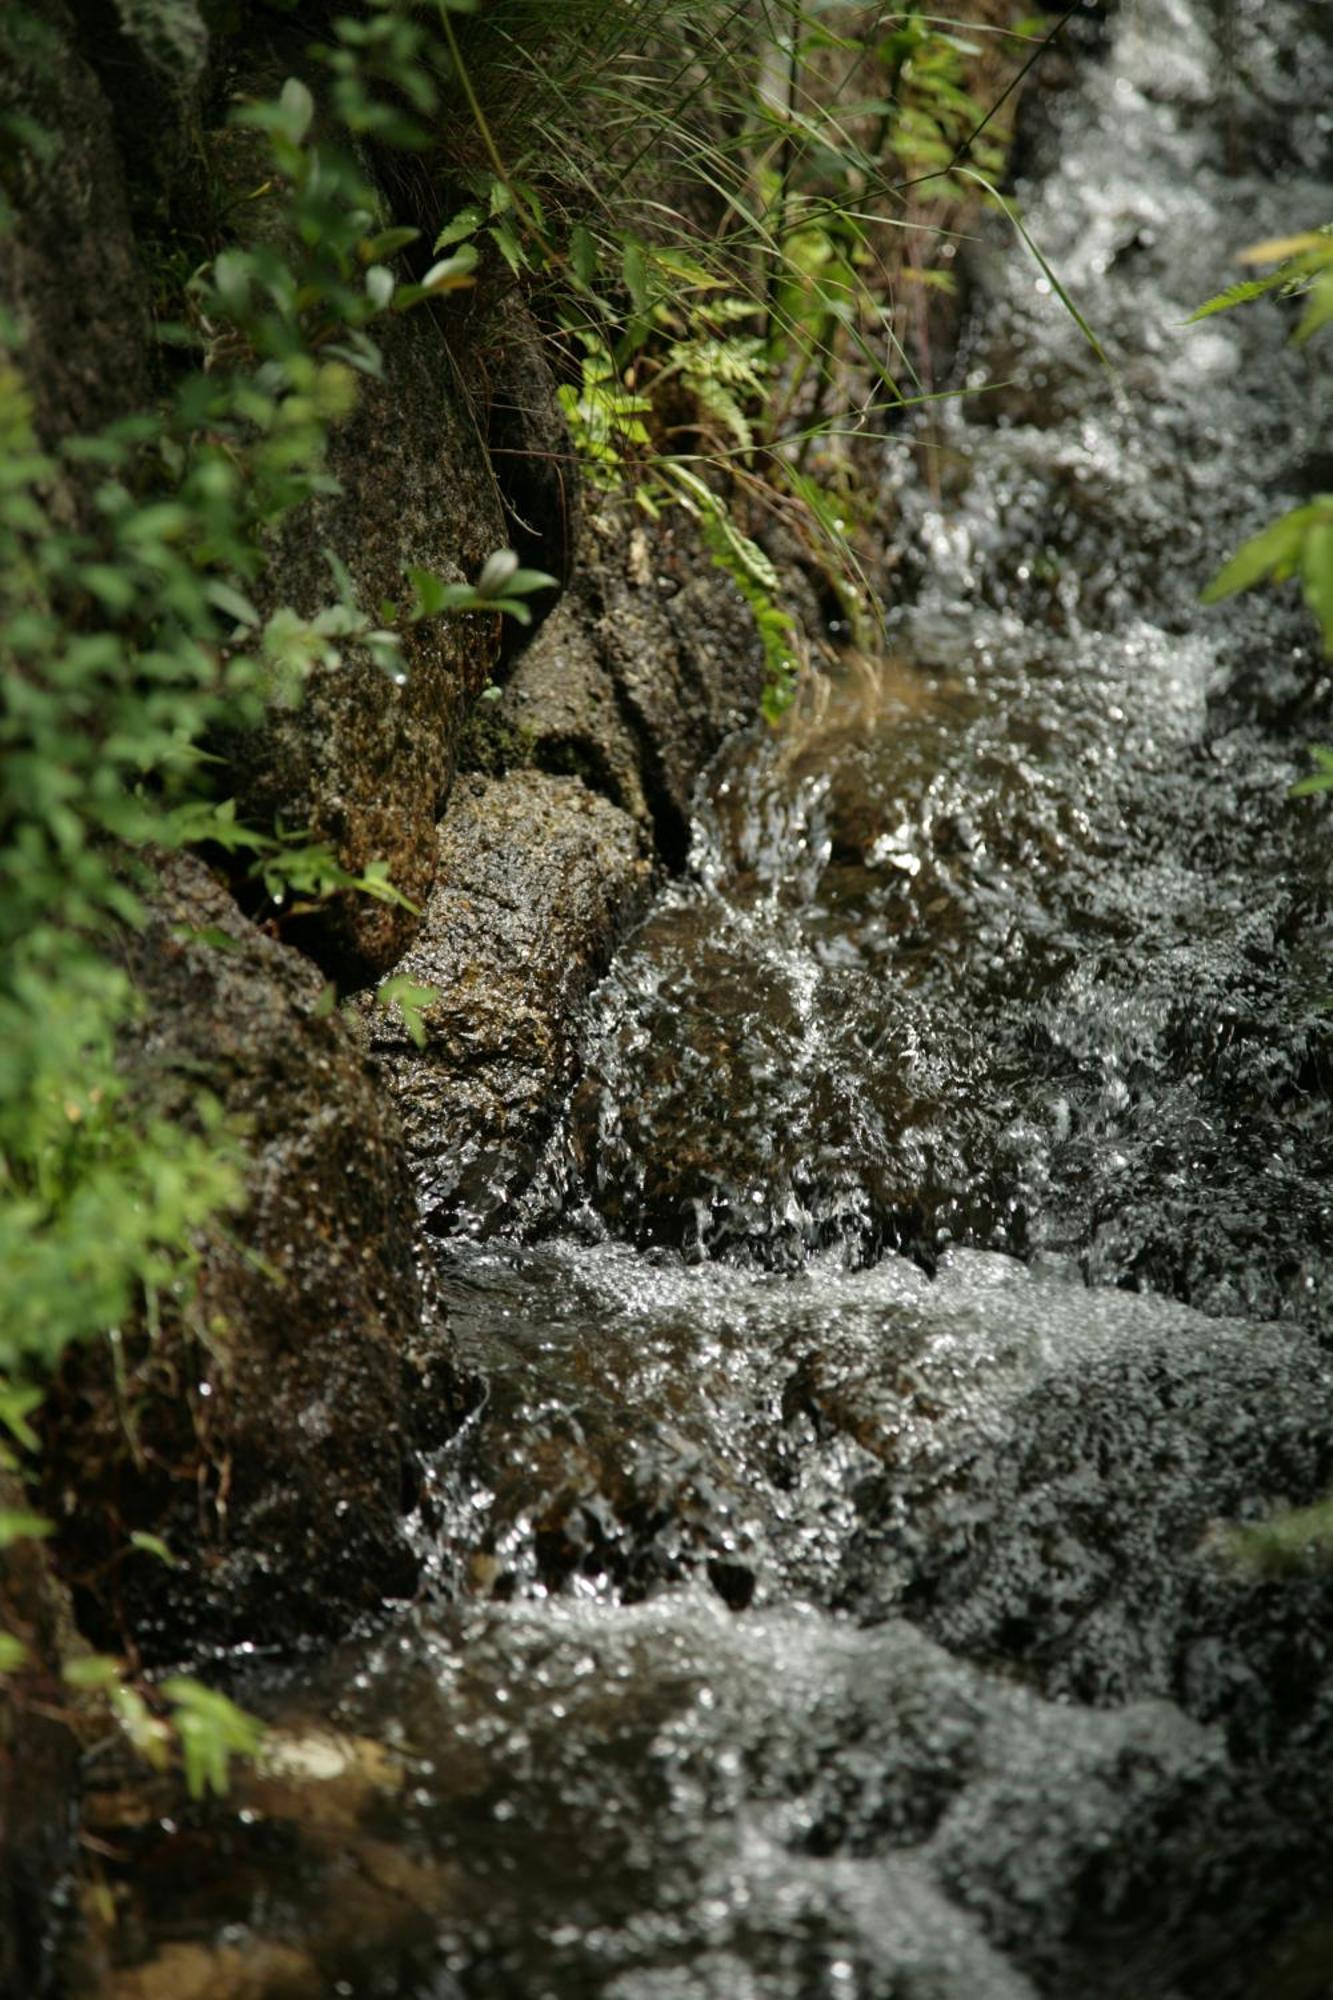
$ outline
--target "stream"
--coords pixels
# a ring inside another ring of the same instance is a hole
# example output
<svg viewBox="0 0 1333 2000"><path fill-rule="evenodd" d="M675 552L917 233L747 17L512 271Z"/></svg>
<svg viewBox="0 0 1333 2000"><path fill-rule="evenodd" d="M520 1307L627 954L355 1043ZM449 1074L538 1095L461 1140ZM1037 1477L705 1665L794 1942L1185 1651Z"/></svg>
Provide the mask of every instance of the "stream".
<svg viewBox="0 0 1333 2000"><path fill-rule="evenodd" d="M466 1362L487 1385L461 1432L434 1461L414 1524L430 1587L332 1656L242 1678L241 1696L287 1732L290 1769L242 1784L204 1836L166 1820L140 1839L139 1924L179 1982L192 1943L249 1956L253 1996L349 1995L353 2000L1314 2000L1333 1991L1333 1582L1316 1564L1275 1571L1228 1555L1221 1527L1333 1491L1333 840L1324 801L1290 802L1310 742L1330 740L1330 681L1295 591L1255 592L1208 611L1198 592L1224 555L1280 507L1333 484L1317 354L1287 345L1291 308L1183 322L1247 243L1316 225L1331 212L1333 11L1316 0L1124 0L1030 119L1017 194L1027 227L1107 347L1096 359L1038 266L994 218L966 250L973 302L961 373L976 391L883 446L899 582L882 653L808 688L781 729L755 729L726 751L699 797L689 865L620 952L586 1019L582 1080L512 1233L440 1244L440 1291Z"/></svg>

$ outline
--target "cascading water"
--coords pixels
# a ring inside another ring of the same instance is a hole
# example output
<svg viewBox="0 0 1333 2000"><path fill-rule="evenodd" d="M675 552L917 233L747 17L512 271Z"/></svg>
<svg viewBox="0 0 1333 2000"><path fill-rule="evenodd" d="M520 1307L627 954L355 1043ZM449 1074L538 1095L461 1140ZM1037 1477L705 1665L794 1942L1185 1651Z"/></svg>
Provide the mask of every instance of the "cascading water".
<svg viewBox="0 0 1333 2000"><path fill-rule="evenodd" d="M1218 1558L1211 1529L1333 1488L1333 1375L1325 1358L1333 1255L1333 930L1327 813L1287 802L1306 742L1328 732L1329 688L1298 606L1268 595L1205 613L1196 594L1218 559L1287 495L1325 486L1310 365L1286 346L1278 308L1182 328L1242 244L1324 219L1332 135L1328 9L1296 0L1126 0L1038 139L1021 199L1026 225L1096 328L1115 366L1104 370L1020 246L974 245L971 382L989 388L885 447L904 579L883 660L850 666L782 730L736 743L701 800L690 867L616 961L587 1021L584 1075L559 1144L561 1203L533 1201L527 1240L444 1246L444 1302L487 1396L440 1462L419 1524L441 1601L260 1698L292 1727L318 1716L390 1748L401 1783L282 1840L240 1816L222 1882L163 1892L167 1934L232 1923L297 1944L327 1993L541 2000L1181 2000L1198 1994L1315 2000L1333 1979L1320 1907L1333 1866L1333 1596L1318 1569L1258 1578Z"/></svg>

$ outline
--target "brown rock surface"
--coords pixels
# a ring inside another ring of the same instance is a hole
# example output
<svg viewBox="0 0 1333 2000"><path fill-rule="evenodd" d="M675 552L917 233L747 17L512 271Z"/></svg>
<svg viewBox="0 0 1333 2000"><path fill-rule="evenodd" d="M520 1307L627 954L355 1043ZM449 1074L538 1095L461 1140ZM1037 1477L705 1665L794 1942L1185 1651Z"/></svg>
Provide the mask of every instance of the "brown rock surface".
<svg viewBox="0 0 1333 2000"><path fill-rule="evenodd" d="M684 862L692 791L700 771L728 733L756 711L763 684L763 660L752 619L733 582L711 565L691 520L680 509L655 524L639 517L626 505L605 501L585 518L571 587L518 662L500 705L500 716L524 736L534 762L545 769L576 771L650 829L662 858L673 868Z"/></svg>
<svg viewBox="0 0 1333 2000"><path fill-rule="evenodd" d="M397 971L436 992L424 1015L428 1044L418 1053L398 1016L376 1012L370 1029L398 1102L428 1226L441 1231L463 1223L493 1223L531 1173L573 1067L573 1018L646 896L651 874L633 820L577 779L521 769L493 781L474 775L459 780L440 831L438 876L419 938Z"/></svg>
<svg viewBox="0 0 1333 2000"><path fill-rule="evenodd" d="M366 1058L336 1011L321 1012L322 978L306 960L251 927L198 861L170 858L146 927L128 942L128 963L149 1007L133 1062L140 1090L156 1111L189 1122L204 1091L244 1130L246 1208L204 1245L196 1304L163 1303L162 1333L126 1341L132 1433L110 1390L108 1358L102 1345L72 1355L62 1378L46 1468L53 1503L65 1511L65 1561L92 1589L79 1603L107 1639L107 1617L124 1619L147 1655L177 1646L183 1633L270 1642L304 1632L337 1630L358 1610L413 1587L414 1565L399 1534L399 1516L412 1476L407 1388L432 1343L415 1253L412 1197L397 1121ZM184 1561L177 1569L126 1556L125 1536L136 1527L163 1535ZM448 1404L447 1377L434 1390Z"/></svg>
<svg viewBox="0 0 1333 2000"><path fill-rule="evenodd" d="M247 815L263 826L280 817L330 844L344 867L359 875L373 861L385 861L394 887L419 907L429 892L435 861L434 829L452 778L456 741L468 709L498 657L500 616L438 617L405 629L401 683L351 644L338 665L315 668L299 708L272 710L262 728L231 743L237 793ZM437 325L422 312L383 334L384 376L361 381L357 410L330 440L329 467L343 490L307 504L283 526L265 583L268 598L310 616L337 596L324 550L333 549L348 570L361 608L370 613L386 598L405 608L412 598L404 571L419 566L453 582L472 578L505 536L499 500L481 439L454 386L453 365ZM321 959L357 979L386 972L410 941L419 922L413 910L350 893L335 898L311 921L308 940Z"/></svg>

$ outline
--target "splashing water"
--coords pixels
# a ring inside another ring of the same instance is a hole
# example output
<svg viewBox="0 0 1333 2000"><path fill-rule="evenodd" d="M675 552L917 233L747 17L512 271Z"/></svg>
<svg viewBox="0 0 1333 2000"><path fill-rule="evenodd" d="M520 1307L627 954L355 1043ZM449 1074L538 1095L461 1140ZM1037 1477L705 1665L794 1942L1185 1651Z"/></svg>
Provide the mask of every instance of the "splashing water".
<svg viewBox="0 0 1333 2000"><path fill-rule="evenodd" d="M380 1749L377 1782L242 1799L213 1872L162 1836L150 1850L156 1936L269 1941L300 1992L541 2000L1309 2000L1330 1988L1333 1599L1317 1566L1266 1579L1221 1562L1212 1530L1333 1487L1333 1378L1327 1361L1333 1206L1328 815L1285 798L1307 742L1327 733L1330 685L1298 606L1270 594L1204 613L1197 592L1225 552L1284 501L1323 483L1309 363L1286 346L1282 307L1183 328L1240 245L1325 218L1330 147L1328 9L1244 0L1124 0L1099 51L1031 137L1021 212L1113 359L1105 371L1026 256L996 229L968 252L980 306L963 364L980 393L884 448L903 584L881 661L850 663L777 731L733 745L701 798L690 867L618 958L589 1015L562 1209L533 1202L531 1240L446 1246L443 1301L486 1396L436 1464L416 1524L434 1600L253 1697L298 1735L314 1723Z"/></svg>

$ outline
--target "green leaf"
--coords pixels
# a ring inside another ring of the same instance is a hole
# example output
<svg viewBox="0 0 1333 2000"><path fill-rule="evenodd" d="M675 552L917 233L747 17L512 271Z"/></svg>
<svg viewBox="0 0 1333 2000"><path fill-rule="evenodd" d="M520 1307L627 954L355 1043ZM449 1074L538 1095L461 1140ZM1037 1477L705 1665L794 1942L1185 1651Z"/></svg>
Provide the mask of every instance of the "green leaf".
<svg viewBox="0 0 1333 2000"><path fill-rule="evenodd" d="M386 309L393 299L396 286L395 275L385 264L380 263L370 266L365 275L365 288L372 305L381 310Z"/></svg>
<svg viewBox="0 0 1333 2000"><path fill-rule="evenodd" d="M43 1400L43 1390L33 1386L12 1383L0 1377L0 1422L24 1449L34 1452L40 1450L40 1439L26 1419L39 1408Z"/></svg>
<svg viewBox="0 0 1333 2000"><path fill-rule="evenodd" d="M505 595L522 596L540 590L559 587L558 579L549 573L520 567L509 578L505 588Z"/></svg>
<svg viewBox="0 0 1333 2000"><path fill-rule="evenodd" d="M1265 279L1242 281L1235 284L1211 298L1192 312L1183 324L1190 325L1222 312L1231 310L1272 292L1281 282L1281 273L1276 273Z"/></svg>
<svg viewBox="0 0 1333 2000"><path fill-rule="evenodd" d="M233 586L223 581L214 579L206 587L206 595L211 603L242 626L255 629L260 623L260 615L250 599Z"/></svg>
<svg viewBox="0 0 1333 2000"><path fill-rule="evenodd" d="M112 564L91 563L82 565L78 573L80 582L96 598L106 611L114 615L128 611L134 604L138 593L135 581L132 575Z"/></svg>
<svg viewBox="0 0 1333 2000"><path fill-rule="evenodd" d="M1294 510L1246 541L1208 583L1201 594L1202 602L1211 604L1251 586L1270 574L1291 573L1299 559L1305 529L1317 511L1312 506Z"/></svg>
<svg viewBox="0 0 1333 2000"><path fill-rule="evenodd" d="M581 283L587 285L594 281L598 264L598 251L593 237L584 225L578 223L570 233L570 266Z"/></svg>
<svg viewBox="0 0 1333 2000"><path fill-rule="evenodd" d="M93 1654L87 1656L65 1660L61 1668L62 1678L67 1685L78 1691L96 1691L108 1688L120 1681L123 1664L115 1657L103 1654Z"/></svg>
<svg viewBox="0 0 1333 2000"><path fill-rule="evenodd" d="M285 80L278 103L283 114L285 135L295 145L300 145L306 136L314 117L314 102L308 87L298 78L292 77Z"/></svg>
<svg viewBox="0 0 1333 2000"><path fill-rule="evenodd" d="M18 1541L28 1539L45 1539L54 1532L54 1524L49 1520L34 1513L21 1510L0 1509L0 1550Z"/></svg>
<svg viewBox="0 0 1333 2000"><path fill-rule="evenodd" d="M137 1551L151 1555L168 1567L178 1567L178 1560L163 1539L157 1535L142 1531L132 1531L129 1537L130 1545Z"/></svg>
<svg viewBox="0 0 1333 2000"><path fill-rule="evenodd" d="M1290 796L1295 797L1314 795L1333 790L1333 750L1323 746L1312 746L1309 753L1318 768L1314 773L1298 781L1291 787Z"/></svg>
<svg viewBox="0 0 1333 2000"><path fill-rule="evenodd" d="M409 568L405 574L415 594L415 603L408 616L417 620L437 615L445 606L448 587L442 579L432 572L418 568Z"/></svg>
<svg viewBox="0 0 1333 2000"><path fill-rule="evenodd" d="M394 227L383 230L364 240L359 247L359 254L363 262L372 264L392 256L418 239L421 230L413 227ZM436 248L444 247L437 243Z"/></svg>
<svg viewBox="0 0 1333 2000"><path fill-rule="evenodd" d="M0 1674L9 1674L21 1669L28 1657L25 1645L8 1631L0 1630Z"/></svg>
<svg viewBox="0 0 1333 2000"><path fill-rule="evenodd" d="M1237 253L1236 261L1247 264L1256 264L1286 261L1313 251L1317 252L1327 247L1329 239L1320 231L1308 231L1282 238L1265 239Z"/></svg>
<svg viewBox="0 0 1333 2000"><path fill-rule="evenodd" d="M452 255L436 262L427 272L421 282L422 290L427 293L442 293L473 283L472 275L480 258L475 243L463 243Z"/></svg>
<svg viewBox="0 0 1333 2000"><path fill-rule="evenodd" d="M650 301L648 265L644 247L637 237L629 236L625 239L622 254L622 276L636 313L643 313L647 311Z"/></svg>
<svg viewBox="0 0 1333 2000"><path fill-rule="evenodd" d="M109 1685L107 1690L112 1710L136 1752L147 1760L154 1769L165 1770L169 1761L170 1733L166 1724L153 1714L139 1693L133 1688L121 1683Z"/></svg>
<svg viewBox="0 0 1333 2000"><path fill-rule="evenodd" d="M1225 1564L1257 1578L1271 1578L1301 1570L1326 1567L1333 1558L1333 1500L1326 1499L1306 1507L1279 1512L1262 1521L1240 1525L1227 1525L1214 1531L1210 1538L1213 1551Z"/></svg>
<svg viewBox="0 0 1333 2000"><path fill-rule="evenodd" d="M1301 573L1305 601L1320 625L1326 656L1333 657L1333 517L1314 522L1306 532L1301 553Z"/></svg>
<svg viewBox="0 0 1333 2000"><path fill-rule="evenodd" d="M245 252L228 250L217 255L213 264L213 283L223 303L232 314L238 317L244 314L248 307L250 295L252 260Z"/></svg>
<svg viewBox="0 0 1333 2000"><path fill-rule="evenodd" d="M475 587L479 597L493 597L503 594L513 577L518 573L519 565L517 554L508 547L494 550L486 560L478 576Z"/></svg>
<svg viewBox="0 0 1333 2000"><path fill-rule="evenodd" d="M1306 310L1293 335L1294 344L1302 345L1333 320L1333 269L1329 269L1318 278L1311 289Z"/></svg>
<svg viewBox="0 0 1333 2000"><path fill-rule="evenodd" d="M176 941L187 944L200 944L229 953L244 952L245 946L235 936L218 926L208 926L196 927L180 925L173 927L171 934Z"/></svg>
<svg viewBox="0 0 1333 2000"><path fill-rule="evenodd" d="M209 1790L222 1797L228 1789L230 1760L233 1755L254 1757L266 1734L264 1725L223 1696L188 1676L177 1676L162 1683L161 1693L176 1706L172 1718L181 1746L187 1789L192 1799L202 1799Z"/></svg>
<svg viewBox="0 0 1333 2000"><path fill-rule="evenodd" d="M439 996L437 988L415 982L408 975L397 975L385 981L378 987L376 995L377 1004L386 1011L396 1006L411 1039L418 1048L425 1048L428 1039L423 1013Z"/></svg>
<svg viewBox="0 0 1333 2000"><path fill-rule="evenodd" d="M479 206L469 205L452 217L439 231L433 247L436 254L472 237L481 226L486 217Z"/></svg>

